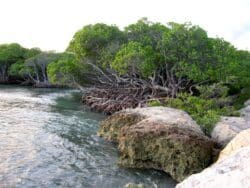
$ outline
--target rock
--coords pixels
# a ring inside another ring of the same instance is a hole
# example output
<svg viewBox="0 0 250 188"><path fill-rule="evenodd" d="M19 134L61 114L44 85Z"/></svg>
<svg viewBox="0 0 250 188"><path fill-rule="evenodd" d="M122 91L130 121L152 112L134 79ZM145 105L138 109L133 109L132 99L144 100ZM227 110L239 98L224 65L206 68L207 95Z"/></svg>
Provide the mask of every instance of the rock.
<svg viewBox="0 0 250 188"><path fill-rule="evenodd" d="M128 127L134 124L135 124L145 118L145 116L141 114L137 113L130 112L129 110L125 110L115 113L114 115L110 116L102 122L99 130L97 134L102 137L106 138L108 140L119 143L118 142L118 140L120 136L120 132L123 127Z"/></svg>
<svg viewBox="0 0 250 188"><path fill-rule="evenodd" d="M245 109L244 107L241 111L242 116L246 119L247 123L250 124L250 99L248 100L244 103L245 107Z"/></svg>
<svg viewBox="0 0 250 188"><path fill-rule="evenodd" d="M187 188L191 187L198 188L215 188L219 187L224 188L222 187L228 188L233 187L231 188L238 187L250 187L250 132L250 128L241 132L234 137L220 153L219 157L216 163L202 172L191 176L175 187L180 188Z"/></svg>
<svg viewBox="0 0 250 188"><path fill-rule="evenodd" d="M144 188L144 185L140 183L140 184L129 183L125 185L124 188Z"/></svg>
<svg viewBox="0 0 250 188"><path fill-rule="evenodd" d="M212 159L213 141L204 135L200 128L196 123L186 112L176 109L161 107L148 107L146 108L140 108L124 110L111 116L106 120L102 124L99 134L107 139L115 141L119 143L119 147L120 155L119 164L124 167L139 168L152 168L165 171L171 175L175 180L180 181L192 174L200 171L210 164Z"/></svg>
<svg viewBox="0 0 250 188"><path fill-rule="evenodd" d="M246 129L248 130L245 130L236 135L236 137L234 137L220 153L218 160L219 161L220 161L233 154L239 150L240 149L244 147L250 146L250 129Z"/></svg>
<svg viewBox="0 0 250 188"><path fill-rule="evenodd" d="M246 106L250 106L250 99L248 100L243 104Z"/></svg>
<svg viewBox="0 0 250 188"><path fill-rule="evenodd" d="M201 173L193 175L177 185L176 188L219 188L217 187L224 188L250 188L250 146L239 149L236 153L235 153L221 160L210 167L202 171Z"/></svg>
<svg viewBox="0 0 250 188"><path fill-rule="evenodd" d="M250 126L248 126L246 120L242 117L222 117L220 121L216 124L211 134L211 136L219 145L224 146L230 142L238 133L245 129L250 128Z"/></svg>
<svg viewBox="0 0 250 188"><path fill-rule="evenodd" d="M241 110L241 113L242 117L222 117L220 121L216 124L211 134L211 136L219 145L224 146L230 142L238 133L246 129L249 129L250 127L250 104L249 99L245 104L246 107Z"/></svg>

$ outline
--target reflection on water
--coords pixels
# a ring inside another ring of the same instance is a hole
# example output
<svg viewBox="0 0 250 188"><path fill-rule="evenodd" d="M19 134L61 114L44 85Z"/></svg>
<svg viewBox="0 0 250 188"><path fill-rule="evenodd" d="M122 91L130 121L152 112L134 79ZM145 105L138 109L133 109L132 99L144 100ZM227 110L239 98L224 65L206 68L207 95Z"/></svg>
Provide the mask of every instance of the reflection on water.
<svg viewBox="0 0 250 188"><path fill-rule="evenodd" d="M116 146L96 136L99 121L103 119L103 115L91 112L85 109L79 102L79 93L75 90L49 89L36 89L5 86L0 86L0 187L93 187L110 188L123 187L127 182L143 183L148 187L174 187L175 182L169 178L166 174L151 170L135 170L119 168L116 164L118 156Z"/></svg>

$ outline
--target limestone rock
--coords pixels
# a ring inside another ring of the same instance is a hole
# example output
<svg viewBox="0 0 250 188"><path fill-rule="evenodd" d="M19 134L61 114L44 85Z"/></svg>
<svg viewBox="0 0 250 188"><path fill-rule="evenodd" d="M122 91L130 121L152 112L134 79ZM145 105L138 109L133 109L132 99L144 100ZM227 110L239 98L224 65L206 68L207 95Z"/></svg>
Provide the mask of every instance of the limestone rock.
<svg viewBox="0 0 250 188"><path fill-rule="evenodd" d="M240 132L245 129L250 128L250 126L248 126L245 119L241 117L222 117L220 121L215 125L215 127L212 132L211 137L222 146L224 146L228 143Z"/></svg>
<svg viewBox="0 0 250 188"><path fill-rule="evenodd" d="M116 113L113 115L108 117L108 118L101 122L101 125L99 130L97 134L99 134L97 135L103 137L106 139L117 143L120 135L121 128L126 127L128 127L140 121L144 118L145 118L144 116L138 113L132 113L128 110L124 110Z"/></svg>
<svg viewBox="0 0 250 188"><path fill-rule="evenodd" d="M218 161L220 161L225 158L233 154L239 150L240 149L244 147L250 146L250 129L246 129L248 130L245 130L236 135L237 136L233 138L225 148L221 151L219 156Z"/></svg>
<svg viewBox="0 0 250 188"><path fill-rule="evenodd" d="M176 188L219 188L250 188L250 146L239 149L236 153L235 153L221 160L205 170L198 174L194 174L176 186Z"/></svg>
<svg viewBox="0 0 250 188"><path fill-rule="evenodd" d="M139 168L152 168L160 170L163 170L171 175L175 180L180 181L192 174L199 172L211 163L213 146L213 141L204 135L200 128L186 112L176 109L161 107L149 107L145 108L127 109L113 115L103 122L100 130L99 135L119 143L119 147L120 155L119 164L124 167Z"/></svg>
<svg viewBox="0 0 250 188"><path fill-rule="evenodd" d="M219 145L224 146L230 142L238 133L242 131L250 128L250 101L249 99L246 103L245 101L245 108L242 109L241 112L242 117L222 117L220 121L215 125L215 127L212 132L211 136Z"/></svg>

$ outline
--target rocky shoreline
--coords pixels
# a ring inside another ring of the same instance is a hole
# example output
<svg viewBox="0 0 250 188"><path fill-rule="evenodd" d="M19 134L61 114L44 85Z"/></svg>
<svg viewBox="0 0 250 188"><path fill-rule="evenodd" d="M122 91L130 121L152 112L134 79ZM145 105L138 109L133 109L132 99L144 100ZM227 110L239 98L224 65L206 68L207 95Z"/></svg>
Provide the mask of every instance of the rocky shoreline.
<svg viewBox="0 0 250 188"><path fill-rule="evenodd" d="M117 142L120 154L119 165L123 167L136 168L151 168L164 171L170 174L176 181L180 182L191 174L199 172L210 164L212 163L214 155L213 148L216 146L213 140L207 137L196 123L186 112L175 109L163 107L149 107L145 108L128 109L114 114L104 121L102 123L98 135L112 141Z"/></svg>
<svg viewBox="0 0 250 188"><path fill-rule="evenodd" d="M224 188L248 188L250 184L250 128L239 133L220 153L218 160L214 164L209 167L205 169L200 173L192 175L182 182L175 187L177 188L188 188L192 187L199 188L215 188L219 187Z"/></svg>
<svg viewBox="0 0 250 188"><path fill-rule="evenodd" d="M223 156L229 161L234 159L228 159L228 154L225 156L225 151L229 146L231 142L238 143L239 138L242 131L248 129L248 136L250 136L249 110L250 102L248 101L242 113L244 124L235 122L226 126L235 128L229 131L235 131L234 134L226 134L219 130L225 129L220 125L225 124L224 118L214 127L217 134L213 133L211 138L206 136L195 122L186 112L172 108L160 107L150 107L130 109L126 109L115 113L102 122L99 130L98 135L118 144L120 156L118 163L121 167L136 168L151 168L164 171L169 174L178 182L184 181L184 183L178 184L177 187L203 187L195 183L201 179L191 178L201 176L207 171L222 167L229 168L234 163L226 162L222 163L217 161L218 156ZM241 154L237 154L238 158L244 159L249 166L249 160L245 160L246 154L250 159L250 152L246 151ZM210 176L211 181L218 181L222 176L211 171ZM249 142L241 141L245 144L241 144L234 148L250 147ZM227 136L223 141L215 139L222 134ZM206 182L207 187L214 187L213 183ZM235 137L236 141L230 141ZM250 179L246 179L247 182L250 183ZM240 165L234 168L240 168ZM191 175L197 173L199 175ZM230 123L232 121L226 121ZM236 164L238 159L236 158ZM249 176L250 174L245 174Z"/></svg>

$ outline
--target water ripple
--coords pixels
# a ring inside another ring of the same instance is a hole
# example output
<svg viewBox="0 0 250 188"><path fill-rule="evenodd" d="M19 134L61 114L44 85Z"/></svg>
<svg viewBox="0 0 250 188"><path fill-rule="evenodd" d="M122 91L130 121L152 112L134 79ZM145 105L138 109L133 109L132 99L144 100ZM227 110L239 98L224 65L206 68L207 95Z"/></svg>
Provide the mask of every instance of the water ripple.
<svg viewBox="0 0 250 188"><path fill-rule="evenodd" d="M123 187L127 182L143 183L148 187L174 187L175 182L164 173L151 170L135 170L120 168L116 165L118 157L116 146L96 136L96 132L98 128L99 121L103 119L103 115L84 110L83 106L79 104L79 93L75 90L42 89L38 89L7 87L0 86L0 187L91 187L112 188Z"/></svg>

